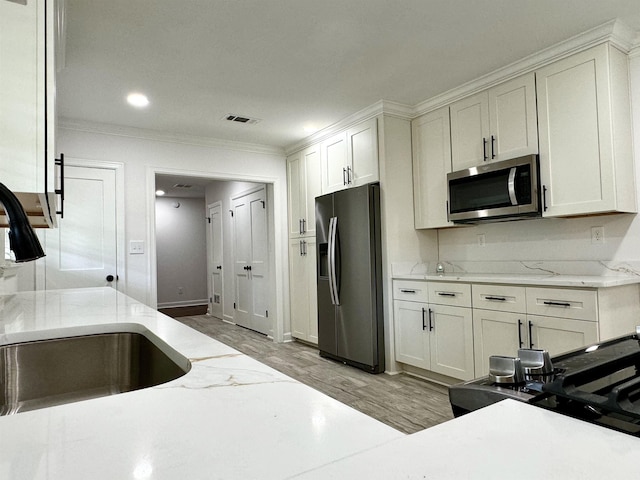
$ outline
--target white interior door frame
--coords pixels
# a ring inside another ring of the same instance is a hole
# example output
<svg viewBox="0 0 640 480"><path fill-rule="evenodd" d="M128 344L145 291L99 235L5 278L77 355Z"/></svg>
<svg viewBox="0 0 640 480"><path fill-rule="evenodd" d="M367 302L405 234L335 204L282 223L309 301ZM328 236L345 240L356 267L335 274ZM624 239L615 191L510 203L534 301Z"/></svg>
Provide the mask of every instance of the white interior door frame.
<svg viewBox="0 0 640 480"><path fill-rule="evenodd" d="M114 288L123 293L127 294L127 275L125 265L125 226L124 167L124 163L88 159L73 157L65 155L64 162L66 166L73 166L87 168L96 168L109 170L113 170L115 174L116 192L116 266L119 278L118 281L113 283ZM46 287L46 267L44 262L35 262L35 286L36 290L44 290Z"/></svg>
<svg viewBox="0 0 640 480"><path fill-rule="evenodd" d="M271 295L270 300L273 310L273 339L277 342L282 342L290 339L290 314L288 298L289 283L288 268L288 251L287 200L286 181L282 181L277 177L244 175L218 174L214 172L185 170L152 166L146 166L146 196L147 242L149 253L147 259L148 282L146 303L153 308L157 308L157 256L155 234L155 178L156 174L189 176L222 181L240 181L260 183L266 185L267 200L272 207L269 211L268 218L269 225L273 227L269 232L271 247L269 252Z"/></svg>

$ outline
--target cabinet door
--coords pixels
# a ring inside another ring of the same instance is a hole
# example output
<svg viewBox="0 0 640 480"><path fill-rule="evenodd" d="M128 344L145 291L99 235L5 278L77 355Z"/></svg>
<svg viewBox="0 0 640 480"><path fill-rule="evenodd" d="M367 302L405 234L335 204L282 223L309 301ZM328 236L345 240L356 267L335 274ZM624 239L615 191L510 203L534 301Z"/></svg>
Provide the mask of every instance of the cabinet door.
<svg viewBox="0 0 640 480"><path fill-rule="evenodd" d="M316 230L315 219L315 198L322 194L321 173L320 145L314 145L304 150L302 154L304 162L305 181L304 196L303 236L315 237Z"/></svg>
<svg viewBox="0 0 640 480"><path fill-rule="evenodd" d="M291 328L292 336L312 343L317 344L318 340L317 313L316 268L315 262L316 256L315 239L307 238L290 239L289 248L290 276L290 296Z"/></svg>
<svg viewBox="0 0 640 480"><path fill-rule="evenodd" d="M309 237L304 239L303 249L303 253L305 265L304 278L302 281L307 285L307 293L306 298L300 299L306 303L307 309L308 333L307 341L316 345L318 344L317 298L316 248L316 241L315 237Z"/></svg>
<svg viewBox="0 0 640 480"><path fill-rule="evenodd" d="M414 202L415 228L440 228L454 225L448 219L448 210L447 203L448 197L446 177L447 173L451 172L451 146L449 106L424 115L412 121L413 174L414 188Z"/></svg>
<svg viewBox="0 0 640 480"><path fill-rule="evenodd" d="M348 186L358 186L379 181L378 162L377 119L373 118L347 130L347 135L348 148L347 157L347 182Z"/></svg>
<svg viewBox="0 0 640 480"><path fill-rule="evenodd" d="M289 217L289 237L296 237L302 235L302 221L305 209L303 192L304 192L305 173L304 162L302 152L298 152L287 158L288 199Z"/></svg>
<svg viewBox="0 0 640 480"><path fill-rule="evenodd" d="M536 72L539 126L541 184L546 191L544 216L557 216L595 213L613 211L635 211L635 190L632 185L634 176L629 166L632 162L630 149L626 144L628 117L628 74L626 58L620 59L620 52L604 44L554 63L541 69ZM616 65L609 65L611 59L617 59ZM626 117L618 122L618 118ZM619 99L626 98L626 102Z"/></svg>
<svg viewBox="0 0 640 480"><path fill-rule="evenodd" d="M429 325L431 368L432 371L463 380L470 380L474 378L474 369L472 312L471 308L436 305L431 305Z"/></svg>
<svg viewBox="0 0 640 480"><path fill-rule="evenodd" d="M327 139L321 143L322 192L324 194L340 190L346 187L347 183L347 136L346 132L342 132Z"/></svg>
<svg viewBox="0 0 640 480"><path fill-rule="evenodd" d="M481 93L471 96L454 103L450 106L451 124L451 142L452 164L453 171L467 169L481 164L489 160L488 151L489 124L488 103L488 95L486 91Z"/></svg>
<svg viewBox="0 0 640 480"><path fill-rule="evenodd" d="M530 336L529 348L535 348L548 350L551 356L557 355L565 352L583 347L597 342L598 338L597 322L550 317L527 315L527 325Z"/></svg>
<svg viewBox="0 0 640 480"><path fill-rule="evenodd" d="M39 179L43 179L44 153L39 148L44 126L39 91L42 87L40 76L42 69L41 47L38 42L41 31L38 24L42 19L41 12L42 2L30 1L25 5L5 1L0 3L0 57L2 64L0 72L0 130L2 134L2 148L0 152L0 179L10 190L24 192L40 192Z"/></svg>
<svg viewBox="0 0 640 480"><path fill-rule="evenodd" d="M528 340L524 314L487 310L473 309L473 325L475 368L475 375L479 377L489 374L489 357L493 355L516 356L518 348L528 346Z"/></svg>
<svg viewBox="0 0 640 480"><path fill-rule="evenodd" d="M493 87L488 91L489 99L489 119L490 129L489 144L487 148L489 160L496 161L520 157L525 155L538 153L537 112L534 74L530 73Z"/></svg>
<svg viewBox="0 0 640 480"><path fill-rule="evenodd" d="M429 337L427 324L428 306L426 303L402 301L396 300L394 306L395 359L399 362L404 363L428 370L430 366Z"/></svg>

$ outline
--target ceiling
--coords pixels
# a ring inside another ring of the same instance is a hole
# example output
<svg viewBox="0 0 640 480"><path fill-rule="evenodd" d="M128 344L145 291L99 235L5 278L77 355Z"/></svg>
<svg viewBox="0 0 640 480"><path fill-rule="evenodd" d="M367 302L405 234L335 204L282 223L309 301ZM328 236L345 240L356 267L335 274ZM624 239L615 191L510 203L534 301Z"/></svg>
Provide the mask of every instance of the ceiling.
<svg viewBox="0 0 640 480"><path fill-rule="evenodd" d="M640 32L640 8L635 0L183 0L66 0L66 62L57 79L57 108L61 122L84 122L147 129L161 133L211 138L284 148L309 136L306 125L321 129L381 100L414 105L542 49L615 18ZM145 92L151 104L142 110L130 107L124 99L130 91ZM261 120L255 124L238 124L224 119L229 113Z"/></svg>

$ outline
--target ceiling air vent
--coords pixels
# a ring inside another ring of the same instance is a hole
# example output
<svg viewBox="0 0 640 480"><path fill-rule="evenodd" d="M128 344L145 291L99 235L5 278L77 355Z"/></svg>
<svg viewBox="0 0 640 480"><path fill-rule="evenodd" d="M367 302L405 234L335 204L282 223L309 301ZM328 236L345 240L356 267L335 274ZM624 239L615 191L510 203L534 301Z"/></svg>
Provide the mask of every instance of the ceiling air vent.
<svg viewBox="0 0 640 480"><path fill-rule="evenodd" d="M187 189L192 188L192 185L188 184L184 184L178 183L173 185L174 188L178 188Z"/></svg>
<svg viewBox="0 0 640 480"><path fill-rule="evenodd" d="M259 119L251 118L245 116L235 115L233 114L229 114L224 117L225 120L244 124L250 124L250 125L258 123L260 121Z"/></svg>

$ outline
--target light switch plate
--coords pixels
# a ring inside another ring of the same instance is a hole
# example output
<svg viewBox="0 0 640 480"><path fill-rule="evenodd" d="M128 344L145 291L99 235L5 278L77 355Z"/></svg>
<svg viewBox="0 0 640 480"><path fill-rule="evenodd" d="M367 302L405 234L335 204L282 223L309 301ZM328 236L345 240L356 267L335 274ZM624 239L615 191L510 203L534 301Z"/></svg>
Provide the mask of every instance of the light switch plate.
<svg viewBox="0 0 640 480"><path fill-rule="evenodd" d="M133 255L134 254L144 254L144 241L135 240L131 240L129 246L129 254Z"/></svg>

